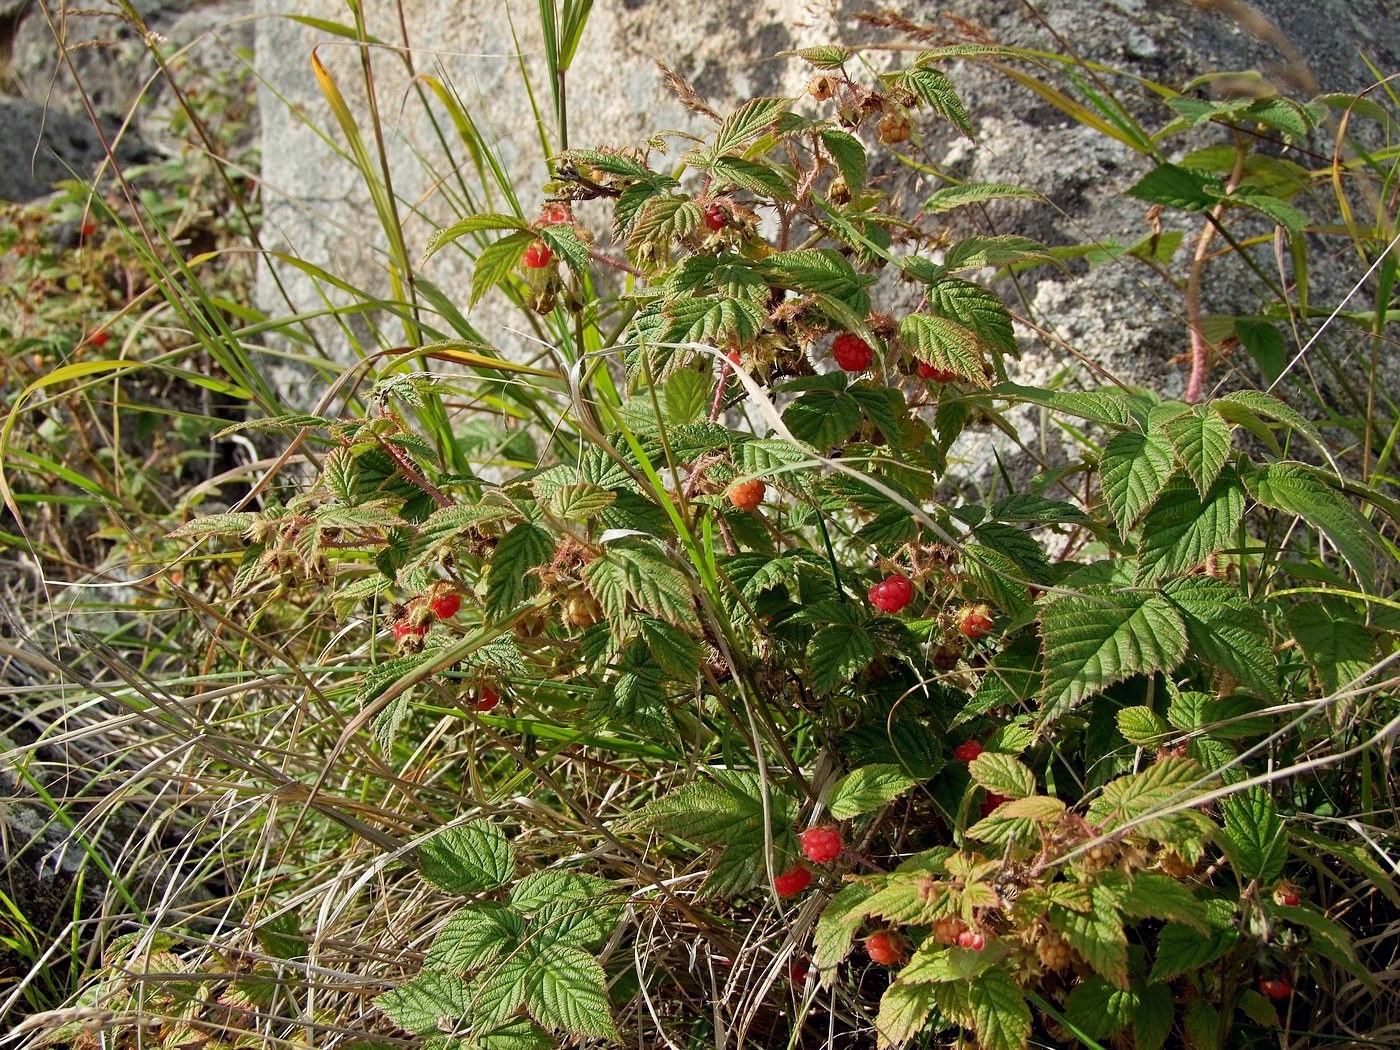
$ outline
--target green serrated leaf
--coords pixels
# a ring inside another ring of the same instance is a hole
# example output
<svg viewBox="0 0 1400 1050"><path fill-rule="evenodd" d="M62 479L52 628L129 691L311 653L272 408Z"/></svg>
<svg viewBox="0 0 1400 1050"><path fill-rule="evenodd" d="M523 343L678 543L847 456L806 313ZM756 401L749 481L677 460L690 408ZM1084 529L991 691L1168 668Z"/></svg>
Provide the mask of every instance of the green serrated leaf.
<svg viewBox="0 0 1400 1050"><path fill-rule="evenodd" d="M1204 406L1197 407L1167 422L1164 431L1179 455L1192 481L1203 498L1211 488L1228 458L1231 444L1230 431L1224 420Z"/></svg>
<svg viewBox="0 0 1400 1050"><path fill-rule="evenodd" d="M954 321L925 314L911 314L899 322L899 334L902 341L911 348L919 360L945 370L951 371L981 387L986 387L990 384L984 372L982 347L977 336L973 331Z"/></svg>
<svg viewBox="0 0 1400 1050"><path fill-rule="evenodd" d="M946 187L937 191L924 202L924 211L929 214L936 214L970 204L983 202L988 200L1013 198L1018 199L1043 200L1042 194L1035 190L1002 183L965 183L965 184Z"/></svg>
<svg viewBox="0 0 1400 1050"><path fill-rule="evenodd" d="M507 615L536 593L540 586L538 578L532 571L547 562L553 556L554 540L544 528L528 523L520 523L509 530L500 540L493 552L487 576L487 593L486 604L488 615L495 617Z"/></svg>
<svg viewBox="0 0 1400 1050"><path fill-rule="evenodd" d="M1051 905L1048 912L1050 923L1076 953L1085 959L1105 980L1116 987L1124 989L1128 988L1128 944L1121 920L1110 896L1096 886L1091 892L1092 910L1088 912L1073 911L1058 905Z"/></svg>
<svg viewBox="0 0 1400 1050"><path fill-rule="evenodd" d="M999 351L1014 355L1017 351L1013 322L1010 313L996 294L973 283L954 278L944 278L926 288L926 297L930 310L937 316L954 321L971 331L985 344Z"/></svg>
<svg viewBox="0 0 1400 1050"><path fill-rule="evenodd" d="M1164 874L1150 871L1139 871L1114 889L1115 898L1124 915L1140 919L1155 919L1183 924L1206 934L1210 928L1207 908L1204 903L1194 895L1188 886Z"/></svg>
<svg viewBox="0 0 1400 1050"><path fill-rule="evenodd" d="M1174 471L1173 447L1166 435L1158 433L1148 434L1129 429L1114 435L1103 449L1099 469L1102 489L1110 510L1120 529L1130 529L1158 498Z"/></svg>
<svg viewBox="0 0 1400 1050"><path fill-rule="evenodd" d="M710 398L711 382L709 376L690 369L680 369L666 379L664 402L666 421L673 426L694 422L704 416Z"/></svg>
<svg viewBox="0 0 1400 1050"><path fill-rule="evenodd" d="M1376 579L1372 545L1382 546L1374 528L1357 509L1317 474L1302 464L1279 461L1245 476L1246 485L1251 495L1263 505L1300 518L1309 525L1321 531L1333 543L1351 568L1361 586L1368 590L1374 588Z"/></svg>
<svg viewBox="0 0 1400 1050"><path fill-rule="evenodd" d="M1041 243L1025 237L1010 235L994 236L974 236L959 241L950 247L945 257L943 267L950 272L962 270L1004 266L1012 263L1038 261L1055 261L1051 251Z"/></svg>
<svg viewBox="0 0 1400 1050"><path fill-rule="evenodd" d="M1139 545L1137 582L1144 585L1158 582L1165 577L1186 573L1202 563L1212 554L1235 545L1237 528L1245 510L1245 493L1232 469L1222 473L1205 498L1199 498L1191 482L1179 476L1168 483L1142 521L1142 533Z"/></svg>
<svg viewBox="0 0 1400 1050"><path fill-rule="evenodd" d="M1170 922L1162 928L1149 980L1154 983L1167 981L1182 974L1193 972L1217 960L1230 951L1238 939L1238 932L1232 928L1215 928L1204 938L1197 929Z"/></svg>
<svg viewBox="0 0 1400 1050"><path fill-rule="evenodd" d="M606 975L597 959L580 948L558 944L549 944L535 952L534 963L525 981L524 1002L531 1016L545 1028L562 1030L576 1036L616 1040L618 1036L612 1020L607 993Z"/></svg>
<svg viewBox="0 0 1400 1050"><path fill-rule="evenodd" d="M1168 582L1163 594L1181 614L1193 653L1204 662L1220 668L1270 698L1275 698L1279 691L1277 657L1260 611L1238 588L1224 581L1200 576L1194 576Z"/></svg>
<svg viewBox="0 0 1400 1050"><path fill-rule="evenodd" d="M657 547L643 543L612 544L584 570L585 583L603 607L610 623L618 626L634 608L679 626L692 626L696 623L693 600L688 579Z"/></svg>
<svg viewBox="0 0 1400 1050"><path fill-rule="evenodd" d="M1214 206L1219 200L1224 188L1211 172L1187 168L1171 163L1163 163L1147 174L1127 191L1128 195L1147 202L1190 211L1201 211Z"/></svg>
<svg viewBox="0 0 1400 1050"><path fill-rule="evenodd" d="M489 230L526 230L529 226L523 219L512 215L485 213L470 216L445 228L437 230L429 237L422 257L425 261L446 245L470 233Z"/></svg>
<svg viewBox="0 0 1400 1050"><path fill-rule="evenodd" d="M1225 829L1220 842L1242 886L1254 881L1269 885L1281 874L1288 850L1288 846L1283 823L1272 800L1262 787L1254 787L1245 792L1228 796L1220 804Z"/></svg>
<svg viewBox="0 0 1400 1050"><path fill-rule="evenodd" d="M1012 756L984 750L971 762L969 768L974 781L988 791L1014 799L1025 798L1035 792L1035 780L1032 771Z"/></svg>
<svg viewBox="0 0 1400 1050"><path fill-rule="evenodd" d="M579 872L550 869L532 873L514 886L509 897L512 907L532 917L531 929L540 944L586 946L599 943L612 933L621 915L627 896L617 885L598 877Z"/></svg>
<svg viewBox="0 0 1400 1050"><path fill-rule="evenodd" d="M847 883L830 899L817 921L814 936L813 964L821 971L833 970L849 954L856 932L861 928L867 914L864 906L874 892L868 887L859 883Z"/></svg>
<svg viewBox="0 0 1400 1050"><path fill-rule="evenodd" d="M912 92L937 115L949 121L968 139L975 139L968 115L949 78L939 70L926 66L916 66L905 71L900 78L901 84Z"/></svg>
<svg viewBox="0 0 1400 1050"><path fill-rule="evenodd" d="M1117 712L1116 720L1119 731L1127 742L1137 747L1157 747L1170 733L1170 728L1163 719L1149 708L1144 706L1134 706L1121 709Z"/></svg>
<svg viewBox="0 0 1400 1050"><path fill-rule="evenodd" d="M1328 694L1334 693L1359 679L1372 667L1376 654L1376 640L1352 608L1340 602L1322 602L1292 606L1287 613L1288 627L1322 688Z"/></svg>
<svg viewBox="0 0 1400 1050"><path fill-rule="evenodd" d="M502 282L514 272L527 248L538 240L532 232L520 231L509 235L487 246L477 255L473 268L472 286L469 301L469 307L476 306L489 290Z"/></svg>
<svg viewBox="0 0 1400 1050"><path fill-rule="evenodd" d="M932 987L926 984L908 984L897 982L890 985L881 996L878 1013L875 1022L877 1045L880 1049L901 1047L921 1031L934 1005Z"/></svg>
<svg viewBox="0 0 1400 1050"><path fill-rule="evenodd" d="M751 99L723 121L709 147L700 153L701 157L710 160L732 153L741 153L749 144L774 126L785 111L790 99L779 97Z"/></svg>
<svg viewBox="0 0 1400 1050"><path fill-rule="evenodd" d="M550 511L559 518L571 521L587 521L597 516L613 505L617 497L617 492L588 482L561 486L549 498Z"/></svg>
<svg viewBox="0 0 1400 1050"><path fill-rule="evenodd" d="M876 764L855 769L840 779L832 788L827 800L828 810L835 819L846 820L879 809L915 786L919 783L896 764Z"/></svg>
<svg viewBox="0 0 1400 1050"><path fill-rule="evenodd" d="M473 1004L473 990L467 982L448 974L434 971L425 971L413 979L374 999L376 1007L398 1026L410 1032L423 1033L443 1030L442 1020L450 1030L471 1011Z"/></svg>
<svg viewBox="0 0 1400 1050"><path fill-rule="evenodd" d="M1045 695L1040 714L1043 725L1111 685L1133 675L1172 671L1184 657L1187 647L1185 627L1178 612L1160 595L1146 591L1123 594L1108 593L1062 598L1044 607L1041 617L1046 673Z"/></svg>
<svg viewBox="0 0 1400 1050"><path fill-rule="evenodd" d="M1065 1004L1065 1017L1077 1028L1093 1039L1102 1039L1115 1035L1128 1027L1140 1005L1136 989L1118 989L1099 976L1090 976L1074 988Z"/></svg>
<svg viewBox="0 0 1400 1050"><path fill-rule="evenodd" d="M806 664L812 689L819 695L824 695L852 682L874 659L876 652L872 638L865 629L840 626L831 626L818 631L808 644Z"/></svg>
<svg viewBox="0 0 1400 1050"><path fill-rule="evenodd" d="M421 844L418 849L420 868L425 879L452 893L465 894L477 893L505 884L513 875L515 862L513 847L499 828L487 821L473 821L462 825L446 828Z"/></svg>
<svg viewBox="0 0 1400 1050"><path fill-rule="evenodd" d="M807 47L779 52L780 57L792 56L800 58L819 69L838 69L850 58L851 51L843 46L827 44Z"/></svg>
<svg viewBox="0 0 1400 1050"><path fill-rule="evenodd" d="M1032 1020L1030 1009L1020 988L1010 973L998 966L983 972L969 987L968 994L978 1041L982 1050L1024 1050L1028 1046Z"/></svg>
<svg viewBox="0 0 1400 1050"><path fill-rule="evenodd" d="M843 390L812 390L793 400L783 413L783 421L796 438L824 451L844 444L862 424L863 414L860 403Z"/></svg>
<svg viewBox="0 0 1400 1050"><path fill-rule="evenodd" d="M864 189L867 175L868 161L865 149L859 139L847 132L836 129L825 129L820 132L821 140L832 160L836 165L849 190L855 195Z"/></svg>
<svg viewBox="0 0 1400 1050"><path fill-rule="evenodd" d="M498 904L484 903L468 906L453 914L434 939L424 959L424 968L459 974L485 966L503 954L518 947L525 923L520 915Z"/></svg>
<svg viewBox="0 0 1400 1050"><path fill-rule="evenodd" d="M206 515L188 522L167 534L167 538L190 538L215 535L241 535L260 519L260 514L249 512Z"/></svg>

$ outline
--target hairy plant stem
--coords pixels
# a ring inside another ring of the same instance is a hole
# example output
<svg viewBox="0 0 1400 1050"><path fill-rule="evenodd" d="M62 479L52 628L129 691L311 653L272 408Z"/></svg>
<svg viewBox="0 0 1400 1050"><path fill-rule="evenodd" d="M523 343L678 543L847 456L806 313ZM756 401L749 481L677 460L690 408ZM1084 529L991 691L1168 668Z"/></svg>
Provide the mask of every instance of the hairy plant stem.
<svg viewBox="0 0 1400 1050"><path fill-rule="evenodd" d="M1198 239L1189 271L1185 295L1190 343L1190 372L1184 397L1186 403L1193 404L1200 400L1209 364L1212 347L1206 339L1201 324L1201 281L1210 246L1220 225L1226 204L1222 200L1209 212ZM1233 192L1242 176L1248 149L1242 138L1237 135L1235 164L1226 186L1226 195Z"/></svg>

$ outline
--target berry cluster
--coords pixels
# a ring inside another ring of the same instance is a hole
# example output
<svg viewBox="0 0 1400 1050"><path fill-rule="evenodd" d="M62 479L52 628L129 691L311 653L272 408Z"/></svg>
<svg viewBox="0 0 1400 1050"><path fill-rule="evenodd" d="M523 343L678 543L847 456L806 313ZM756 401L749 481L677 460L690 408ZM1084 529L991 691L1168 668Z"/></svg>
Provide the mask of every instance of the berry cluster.
<svg viewBox="0 0 1400 1050"><path fill-rule="evenodd" d="M525 249L522 259L523 265L529 269L541 269L547 267L553 259L554 254L552 249L542 241L535 241Z"/></svg>
<svg viewBox="0 0 1400 1050"><path fill-rule="evenodd" d="M885 930L869 935L864 942L866 952L874 963L886 966L895 966L902 962L904 955L904 948L902 940L897 934Z"/></svg>
<svg viewBox="0 0 1400 1050"><path fill-rule="evenodd" d="M727 494L730 502L735 508L742 511L751 512L756 510L762 502L766 493L766 485L761 479L751 479L750 480L736 483L730 487Z"/></svg>
<svg viewBox="0 0 1400 1050"><path fill-rule="evenodd" d="M865 371L870 368L874 358L873 350L865 340L851 333L843 333L833 341L832 352L834 360L841 369L850 373L857 373Z"/></svg>
<svg viewBox="0 0 1400 1050"><path fill-rule="evenodd" d="M952 757L957 761L970 763L986 750L981 743L976 740L967 740L957 746L952 753Z"/></svg>
<svg viewBox="0 0 1400 1050"><path fill-rule="evenodd" d="M955 381L959 378L959 373L924 362L919 362L917 369L920 378L943 384Z"/></svg>
<svg viewBox="0 0 1400 1050"><path fill-rule="evenodd" d="M844 844L841 834L836 828L829 826L822 826L809 829L800 836L801 847L805 856L814 863L826 864L836 859L844 852Z"/></svg>
<svg viewBox="0 0 1400 1050"><path fill-rule="evenodd" d="M914 589L910 580L901 574L896 573L889 576L883 581L871 587L868 593L869 600L877 609L890 614L896 614L908 605L913 599Z"/></svg>
<svg viewBox="0 0 1400 1050"><path fill-rule="evenodd" d="M811 884L813 880L813 873L807 868L799 865L774 878L774 888L779 897L793 896L806 890Z"/></svg>
<svg viewBox="0 0 1400 1050"><path fill-rule="evenodd" d="M984 638L991 634L994 624L990 607L982 603L963 607L956 615L957 628L967 639L976 640Z"/></svg>

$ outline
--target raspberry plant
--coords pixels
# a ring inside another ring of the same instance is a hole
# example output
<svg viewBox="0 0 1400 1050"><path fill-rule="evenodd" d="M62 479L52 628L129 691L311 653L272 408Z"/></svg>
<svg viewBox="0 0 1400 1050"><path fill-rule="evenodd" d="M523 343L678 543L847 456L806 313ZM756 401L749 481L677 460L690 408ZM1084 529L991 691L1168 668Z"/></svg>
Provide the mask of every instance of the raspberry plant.
<svg viewBox="0 0 1400 1050"><path fill-rule="evenodd" d="M366 413L288 415L259 424L316 434L326 444L314 482L264 510L196 518L176 538L243 537L232 598L249 601L265 587L328 592L335 612L394 642L356 682L355 702L388 756L431 715L517 748L551 828L510 848L500 820L453 823L416 846L423 877L465 901L439 929L416 972L375 1000L383 1019L440 1047L543 1045L553 1035L618 1038L631 981L646 981L646 1002L688 1002L697 992L680 950L709 944L810 963L842 1026L885 1047L966 1032L985 1050L1108 1040L1140 1047L1264 1045L1279 1022L1280 989L1304 1010L1343 981L1371 982L1352 942L1346 911L1273 886L1309 875L1309 854L1373 877L1374 863L1299 814L1359 789L1350 780L1278 775L1309 754L1299 713L1375 701L1374 670L1394 648L1393 604L1379 598L1396 506L1376 485L1344 473L1322 431L1284 400L1247 388L1205 397L1206 352L1194 353L1185 401L1114 384L1074 391L1014 382L1017 322L986 277L1053 263L1058 252L1019 235L980 234L945 243L935 216L1024 191L997 185L951 185L914 210L887 193L885 148L910 141L919 112L974 132L943 65L955 57L1018 58L1007 49L966 45L926 50L909 67L858 84L844 47L798 52L815 70L809 100L753 98L672 159L666 141L563 151L555 158L538 219L484 212L439 231L426 254L476 244L469 307L496 293L529 310L561 336L550 368L514 364L480 340L442 338L413 352L473 369L472 376L391 366L374 383ZM1132 191L1153 204L1277 224L1280 238L1304 236L1295 183L1160 161ZM1020 488L968 496L947 480L959 444L1028 405L1076 436L1068 455ZM551 778L551 760L568 752L634 774L630 813L603 826ZM1205 106L1172 98L1184 121L1306 135L1325 104ZM665 926L656 966L633 972L612 952L640 929L624 900ZM511 427L434 415L444 398L491 406ZM500 714L489 681L508 684L512 715ZM888 974L865 974L856 943ZM1239 321L1239 339L1268 339Z"/></svg>

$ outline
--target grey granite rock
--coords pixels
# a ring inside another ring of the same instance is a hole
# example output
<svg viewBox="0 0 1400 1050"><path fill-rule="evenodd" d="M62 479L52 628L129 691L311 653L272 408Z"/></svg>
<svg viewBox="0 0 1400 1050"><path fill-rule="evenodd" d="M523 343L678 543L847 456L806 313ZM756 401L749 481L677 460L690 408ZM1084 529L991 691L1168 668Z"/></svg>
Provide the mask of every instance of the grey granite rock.
<svg viewBox="0 0 1400 1050"><path fill-rule="evenodd" d="M1205 70L1256 70L1289 90L1358 90L1373 82L1362 54L1384 70L1400 66L1400 6L1392 0L1265 0L1257 5L1281 32L1257 20L1241 29L1238 5L1221 0L1185 2L1042 0L1033 8L1016 0L963 0L956 15L998 42L1077 54L1125 72L1104 75L1153 129L1169 118L1129 78L1139 75L1180 87ZM833 12L796 0L695 9L675 2L600 1L568 82L572 112L571 145L632 144L653 129L698 129L697 117L679 107L651 59L664 60L722 108L754 93L800 94L806 75L799 63L772 57L777 50L836 39L868 43L908 41L894 30L856 25L852 16L870 5L850 0ZM344 144L309 68L314 48L368 131L356 47L283 17L259 23L267 240L363 289L385 287L386 250L357 175L337 152ZM1013 181L1043 191L1051 205L1008 202L984 213L995 226L1061 245L1095 240L1131 243L1148 232L1146 205L1121 196L1151 165L1127 147L1077 126L1028 90L985 65L955 61L949 68L972 113L979 140L971 145L944 126L924 128L929 154L940 168L965 179ZM539 81L541 62L534 3L459 5L436 0L405 3L407 39L418 71L451 83L527 201L546 177L530 104L520 87L519 62ZM1166 280L1139 266L1033 270L1006 297L1113 373L1170 392L1180 391L1185 337L1180 293ZM454 210L446 204L460 174L472 184L460 147L452 174L396 52L374 49L376 84L387 149L411 255ZM1215 268L1206 309L1226 313L1258 306L1254 284L1228 267ZM346 303L350 297L285 266L283 284L299 310ZM1054 339L1040 340L1025 329L1024 378L1049 379L1069 356ZM487 338L517 352L524 347L509 318L488 299L470 317ZM360 321L320 326L326 350L345 363L355 358L350 343L374 338ZM461 303L469 276L446 253L428 262L422 273ZM400 48L406 37L388 11L370 12L369 31ZM300 0L296 14L340 19L333 0ZM287 307L265 271L258 290L260 304L283 312ZM939 184L934 178L905 176L904 191L915 201ZM925 5L904 4L909 18L937 18ZM956 218L951 232L971 232L976 225ZM1168 219L1193 237L1198 224ZM876 66L893 56L870 53Z"/></svg>

